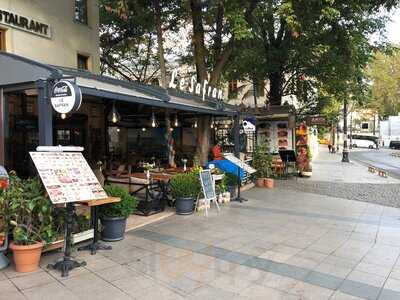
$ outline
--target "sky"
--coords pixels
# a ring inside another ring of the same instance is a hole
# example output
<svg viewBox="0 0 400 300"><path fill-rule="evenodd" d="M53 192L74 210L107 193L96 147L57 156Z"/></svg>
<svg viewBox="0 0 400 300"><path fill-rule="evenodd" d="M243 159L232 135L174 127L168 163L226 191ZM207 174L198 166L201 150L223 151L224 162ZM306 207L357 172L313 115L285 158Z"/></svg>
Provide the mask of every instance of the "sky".
<svg viewBox="0 0 400 300"><path fill-rule="evenodd" d="M392 17L392 22L388 23L386 28L387 30L387 35L388 41L390 41L392 43L400 44L400 8L398 8L394 13Z"/></svg>

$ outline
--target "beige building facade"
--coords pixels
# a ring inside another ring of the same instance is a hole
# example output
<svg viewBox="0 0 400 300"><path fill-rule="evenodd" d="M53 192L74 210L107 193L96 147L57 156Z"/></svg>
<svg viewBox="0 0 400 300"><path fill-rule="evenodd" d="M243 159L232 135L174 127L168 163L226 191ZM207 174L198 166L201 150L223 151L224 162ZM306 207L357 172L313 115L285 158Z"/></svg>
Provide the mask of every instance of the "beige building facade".
<svg viewBox="0 0 400 300"><path fill-rule="evenodd" d="M0 0L0 50L19 55L43 63L65 67L87 69L95 73L100 73L99 46L99 9L97 0Z"/></svg>

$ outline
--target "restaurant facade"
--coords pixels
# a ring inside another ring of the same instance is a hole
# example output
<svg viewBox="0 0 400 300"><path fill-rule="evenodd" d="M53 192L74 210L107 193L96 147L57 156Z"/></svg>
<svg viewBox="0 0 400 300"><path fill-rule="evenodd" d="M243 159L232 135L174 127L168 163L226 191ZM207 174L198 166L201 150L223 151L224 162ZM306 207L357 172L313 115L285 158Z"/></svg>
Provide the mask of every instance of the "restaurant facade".
<svg viewBox="0 0 400 300"><path fill-rule="evenodd" d="M21 176L29 176L33 170L28 152L35 150L38 145L72 145L84 147L84 155L92 166L101 161L111 168L122 164L135 165L150 163L176 166L187 160L190 165L198 161L203 164L208 157L201 159L201 147L210 149L222 131L232 136L230 150L238 152L234 147L234 141L238 136L240 117L235 107L225 104L219 89L191 81L186 92L175 88L171 77L170 89L119 80L99 75L98 8L95 0L62 1L63 4L48 1L39 6L29 5L24 1L0 1L0 28L2 44L0 55L0 164L17 171ZM78 88L82 96L82 103L74 113L61 114L55 111L50 100L53 86L61 81L68 81ZM55 17L55 11L65 11L63 18Z"/></svg>

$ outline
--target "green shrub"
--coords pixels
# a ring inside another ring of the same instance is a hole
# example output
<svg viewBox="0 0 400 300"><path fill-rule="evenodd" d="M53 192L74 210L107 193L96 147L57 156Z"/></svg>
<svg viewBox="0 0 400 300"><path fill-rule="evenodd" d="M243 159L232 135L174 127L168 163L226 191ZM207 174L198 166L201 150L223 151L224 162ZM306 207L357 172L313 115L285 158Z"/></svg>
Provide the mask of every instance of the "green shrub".
<svg viewBox="0 0 400 300"><path fill-rule="evenodd" d="M225 173L224 179L223 180L223 184L226 186L237 186L238 182L238 176L234 175L236 174L229 173Z"/></svg>
<svg viewBox="0 0 400 300"><path fill-rule="evenodd" d="M38 178L23 180L16 176L15 172L10 172L10 184L8 188L0 194L2 207L7 207L7 214L6 219L13 232L13 240L16 245L29 245L38 242L50 242L54 240L56 233L53 227L53 214L54 208L43 187Z"/></svg>
<svg viewBox="0 0 400 300"><path fill-rule="evenodd" d="M101 205L99 209L99 215L103 217L124 217L126 218L135 211L138 203L137 199L131 195L129 193L127 189L114 185L106 185L104 188L108 196L114 197L118 197L122 200L119 202Z"/></svg>
<svg viewBox="0 0 400 300"><path fill-rule="evenodd" d="M170 181L171 192L174 198L182 198L197 197L201 189L200 179L198 172L193 171L188 173L177 174L172 177Z"/></svg>

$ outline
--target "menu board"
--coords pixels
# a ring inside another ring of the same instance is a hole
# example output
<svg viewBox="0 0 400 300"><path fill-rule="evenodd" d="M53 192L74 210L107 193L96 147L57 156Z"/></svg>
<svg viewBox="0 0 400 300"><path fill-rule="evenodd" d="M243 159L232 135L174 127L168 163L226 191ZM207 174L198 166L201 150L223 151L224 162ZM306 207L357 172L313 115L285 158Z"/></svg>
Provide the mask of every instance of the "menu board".
<svg viewBox="0 0 400 300"><path fill-rule="evenodd" d="M107 198L107 195L82 154L78 152L30 152L30 155L36 167L42 181L53 204L84 201Z"/></svg>
<svg viewBox="0 0 400 300"><path fill-rule="evenodd" d="M232 153L224 153L224 158L230 161L240 168L241 168L246 172L250 174L257 172L257 170L253 168L249 165L233 155Z"/></svg>
<svg viewBox="0 0 400 300"><path fill-rule="evenodd" d="M203 191L205 199L208 200L216 199L216 194L214 185L214 181L211 174L210 170L205 170L200 172L200 178Z"/></svg>

